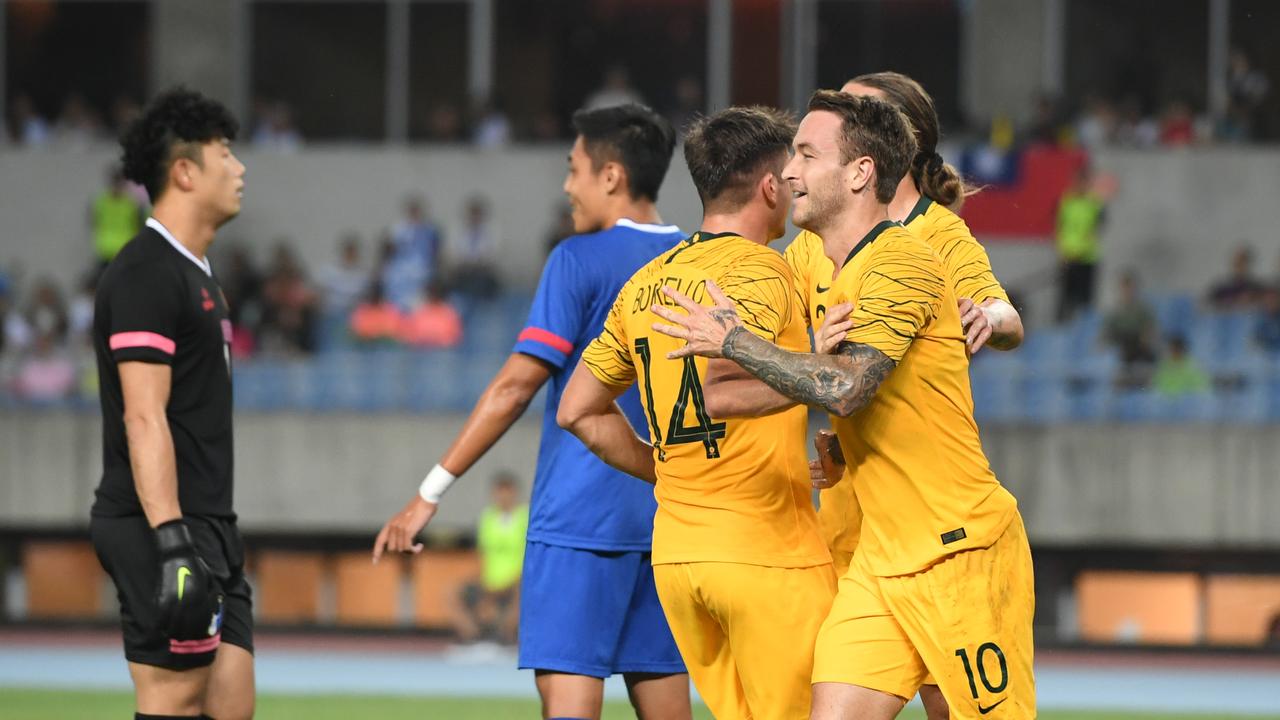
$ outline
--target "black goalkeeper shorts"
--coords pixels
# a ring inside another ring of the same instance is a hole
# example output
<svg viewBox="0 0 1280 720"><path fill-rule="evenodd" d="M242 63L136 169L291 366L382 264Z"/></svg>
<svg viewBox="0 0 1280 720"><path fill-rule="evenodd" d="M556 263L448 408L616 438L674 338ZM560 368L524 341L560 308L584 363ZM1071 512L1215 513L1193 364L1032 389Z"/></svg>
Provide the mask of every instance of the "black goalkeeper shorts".
<svg viewBox="0 0 1280 720"><path fill-rule="evenodd" d="M206 666L214 661L219 644L225 642L253 651L252 636L253 626L251 589L244 575L244 549L234 520L201 516L184 516L198 552L222 587L225 596L221 633L207 640L179 641L168 638L160 628L156 594L159 571L159 556L153 531L143 515L122 517L91 517L90 536L100 562L115 584L119 602L126 660L178 671Z"/></svg>

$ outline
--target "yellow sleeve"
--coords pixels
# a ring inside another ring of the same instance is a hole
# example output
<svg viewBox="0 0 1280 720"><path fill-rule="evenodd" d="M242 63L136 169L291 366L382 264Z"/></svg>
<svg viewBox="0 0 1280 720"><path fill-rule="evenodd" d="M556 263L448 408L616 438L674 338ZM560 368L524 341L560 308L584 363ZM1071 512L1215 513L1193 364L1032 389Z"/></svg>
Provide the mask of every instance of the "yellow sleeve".
<svg viewBox="0 0 1280 720"><path fill-rule="evenodd" d="M760 254L743 258L733 263L720 277L717 283L725 294L734 302L738 313L747 329L763 339L774 342L791 321L795 306L796 291L790 270L786 261L774 251L764 248Z"/></svg>
<svg viewBox="0 0 1280 720"><path fill-rule="evenodd" d="M786 248L783 256L792 274L796 293L797 311L802 313L807 326L809 322L810 310L808 306L810 282L809 271L812 265L812 256L813 244L810 239L810 231L805 230L800 232Z"/></svg>
<svg viewBox="0 0 1280 720"><path fill-rule="evenodd" d="M857 285L856 292L849 297L856 307L851 315L853 326L846 336L847 341L868 345L879 350L896 362L900 361L921 329L928 325L937 314L946 292L946 282L942 268L933 252L924 243L908 244L899 242L882 248L869 260L858 277L846 281ZM839 279L845 280L843 272Z"/></svg>
<svg viewBox="0 0 1280 720"><path fill-rule="evenodd" d="M979 304L992 297L1009 302L1008 295L994 275L987 253L958 216L952 225L943 230L939 243L935 246L949 278L954 286L957 298L968 298Z"/></svg>
<svg viewBox="0 0 1280 720"><path fill-rule="evenodd" d="M629 282L618 295L606 319L601 334L589 343L583 352L582 359L585 365L596 378L606 385L614 387L628 387L636 381L636 373L634 360L631 354L623 314L623 297L631 286Z"/></svg>

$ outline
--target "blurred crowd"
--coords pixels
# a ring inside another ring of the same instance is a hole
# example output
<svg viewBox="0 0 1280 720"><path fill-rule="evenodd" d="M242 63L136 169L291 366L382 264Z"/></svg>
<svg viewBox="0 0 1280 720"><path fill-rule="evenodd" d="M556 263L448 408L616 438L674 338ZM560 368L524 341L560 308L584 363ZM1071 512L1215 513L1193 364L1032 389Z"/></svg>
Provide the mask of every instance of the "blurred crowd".
<svg viewBox="0 0 1280 720"><path fill-rule="evenodd" d="M452 348L464 341L468 317L505 292L497 256L500 244L488 199L477 195L468 199L461 210L460 234L449 239L422 196L406 196L399 216L369 238L351 230L338 237L334 256L311 271L288 237L277 238L268 244L248 243L229 236L211 250L213 268L229 302L233 330L232 351L235 357L301 357L320 351L377 347ZM88 223L93 255L75 288L64 288L46 278L24 283L20 272L0 272L0 390L32 404L96 397L96 369L91 337L96 280L103 268L140 229L147 213L145 193L112 169L108 172L103 190L89 202ZM547 251L573 231L568 208L557 205L544 242Z"/></svg>

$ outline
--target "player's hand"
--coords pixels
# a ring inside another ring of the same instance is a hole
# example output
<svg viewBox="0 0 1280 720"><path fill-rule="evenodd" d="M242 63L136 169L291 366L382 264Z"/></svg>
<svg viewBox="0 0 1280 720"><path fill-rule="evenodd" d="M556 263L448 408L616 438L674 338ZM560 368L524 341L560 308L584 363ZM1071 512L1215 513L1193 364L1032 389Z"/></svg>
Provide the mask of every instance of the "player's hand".
<svg viewBox="0 0 1280 720"><path fill-rule="evenodd" d="M970 355L976 354L989 340L993 331L993 327L985 309L968 298L959 298L958 303L962 329L966 335L966 347Z"/></svg>
<svg viewBox="0 0 1280 720"><path fill-rule="evenodd" d="M846 465L842 450L839 444L836 434L828 430L819 430L815 436L814 441L815 447L818 453L818 460L810 462L810 469L812 486L816 489L827 489L840 482L844 475Z"/></svg>
<svg viewBox="0 0 1280 720"><path fill-rule="evenodd" d="M212 637L220 631L224 598L220 587L211 570L197 552L188 526L183 519L175 519L162 524L155 529L160 558L160 575L157 590L157 606L159 610L160 626L168 637L178 640L198 640Z"/></svg>
<svg viewBox="0 0 1280 720"><path fill-rule="evenodd" d="M849 317L854 306L847 301L833 306L826 311L822 325L815 334L815 349L817 354L828 354L833 352L844 339L849 330L853 328L853 322Z"/></svg>
<svg viewBox="0 0 1280 720"><path fill-rule="evenodd" d="M427 502L416 494L405 507L385 524L376 539L372 558L374 563L378 562L385 551L392 552L421 553L424 544L416 541L416 537L432 519L437 511L439 504Z"/></svg>
<svg viewBox="0 0 1280 720"><path fill-rule="evenodd" d="M686 341L686 346L667 354L667 359L677 359L692 355L714 358L722 357L725 339L733 328L743 326L733 304L711 280L707 280L705 288L715 305L709 307L703 306L669 286L663 286L664 295L685 310L687 314L682 314L662 305L652 305L650 311L675 325L655 323L651 326L657 332Z"/></svg>

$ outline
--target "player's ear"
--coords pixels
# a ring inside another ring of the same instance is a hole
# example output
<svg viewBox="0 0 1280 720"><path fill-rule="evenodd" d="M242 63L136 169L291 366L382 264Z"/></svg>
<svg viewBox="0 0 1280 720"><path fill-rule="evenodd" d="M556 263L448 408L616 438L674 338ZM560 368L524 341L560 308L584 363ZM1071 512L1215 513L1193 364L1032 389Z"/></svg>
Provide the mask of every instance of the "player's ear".
<svg viewBox="0 0 1280 720"><path fill-rule="evenodd" d="M846 179L849 191L855 194L860 193L870 188L874 182L875 165L873 159L869 156L862 156L855 159L847 165Z"/></svg>
<svg viewBox="0 0 1280 720"><path fill-rule="evenodd" d="M624 189L626 181L626 177L625 170L620 163L612 162L606 162L601 172L607 194L613 194Z"/></svg>
<svg viewBox="0 0 1280 720"><path fill-rule="evenodd" d="M781 189L780 186L780 178L772 172L769 172L764 174L760 181L758 189L763 196L768 206L772 208L777 206Z"/></svg>
<svg viewBox="0 0 1280 720"><path fill-rule="evenodd" d="M193 174L199 171L199 166L188 158L180 156L174 160L170 168L168 181L170 186L175 187L184 192L190 192L194 187Z"/></svg>

